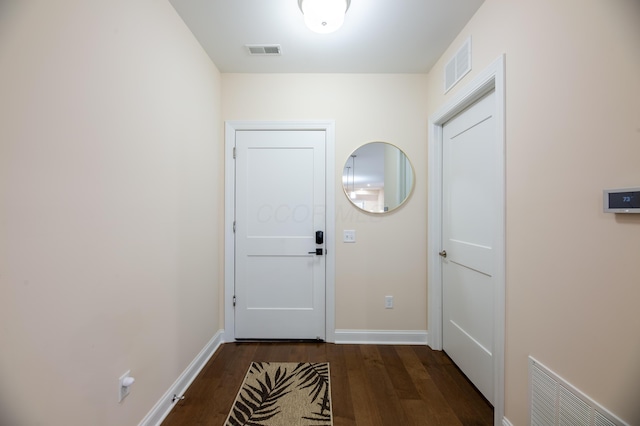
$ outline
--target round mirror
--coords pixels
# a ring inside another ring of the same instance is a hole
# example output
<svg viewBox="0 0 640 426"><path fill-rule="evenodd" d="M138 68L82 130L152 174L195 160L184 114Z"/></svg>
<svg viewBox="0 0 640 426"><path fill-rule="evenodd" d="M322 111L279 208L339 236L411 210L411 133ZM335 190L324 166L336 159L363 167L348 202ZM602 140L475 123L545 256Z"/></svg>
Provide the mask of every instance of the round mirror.
<svg viewBox="0 0 640 426"><path fill-rule="evenodd" d="M344 166L342 180L345 193L347 197L356 207L371 213L382 213L394 210L404 203L412 192L414 181L414 173L410 161L402 150L391 144L384 142L372 142L364 145L355 150L348 158Z"/></svg>

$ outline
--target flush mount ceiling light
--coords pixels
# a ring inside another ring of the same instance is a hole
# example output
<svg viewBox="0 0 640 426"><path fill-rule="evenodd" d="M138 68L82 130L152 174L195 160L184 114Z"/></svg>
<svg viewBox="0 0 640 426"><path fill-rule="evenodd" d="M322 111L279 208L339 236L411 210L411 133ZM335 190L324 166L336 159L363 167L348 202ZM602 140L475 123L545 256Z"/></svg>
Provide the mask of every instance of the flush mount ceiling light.
<svg viewBox="0 0 640 426"><path fill-rule="evenodd" d="M330 33L339 29L342 25L344 21L344 17L350 5L350 0L298 0L299 7L304 16L305 23L309 29L317 33Z"/></svg>

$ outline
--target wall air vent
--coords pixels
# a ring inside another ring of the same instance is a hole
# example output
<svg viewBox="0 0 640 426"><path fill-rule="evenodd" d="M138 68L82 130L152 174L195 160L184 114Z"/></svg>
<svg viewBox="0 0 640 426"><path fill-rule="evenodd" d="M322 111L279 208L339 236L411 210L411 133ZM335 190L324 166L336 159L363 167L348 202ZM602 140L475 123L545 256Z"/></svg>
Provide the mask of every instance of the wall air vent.
<svg viewBox="0 0 640 426"><path fill-rule="evenodd" d="M471 70L471 37L468 37L461 47L454 55L445 66L445 73L444 80L445 84L444 91L446 93Z"/></svg>
<svg viewBox="0 0 640 426"><path fill-rule="evenodd" d="M245 45L246 48L250 55L271 56L279 56L282 54L281 50L281 46L277 44L270 45Z"/></svg>
<svg viewBox="0 0 640 426"><path fill-rule="evenodd" d="M599 426L629 426L625 422L618 418L573 386L533 358L529 356L530 392L530 406L531 426L558 426L562 425Z"/></svg>

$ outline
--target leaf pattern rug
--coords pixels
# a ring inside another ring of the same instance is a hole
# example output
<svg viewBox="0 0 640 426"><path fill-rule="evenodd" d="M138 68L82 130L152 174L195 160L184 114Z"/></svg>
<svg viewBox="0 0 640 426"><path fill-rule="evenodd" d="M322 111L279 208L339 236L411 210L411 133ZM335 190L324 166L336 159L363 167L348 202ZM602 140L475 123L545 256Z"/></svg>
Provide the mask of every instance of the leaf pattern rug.
<svg viewBox="0 0 640 426"><path fill-rule="evenodd" d="M285 363L253 362L250 366L244 381L240 389L224 426L332 426L331 401L329 363Z"/></svg>

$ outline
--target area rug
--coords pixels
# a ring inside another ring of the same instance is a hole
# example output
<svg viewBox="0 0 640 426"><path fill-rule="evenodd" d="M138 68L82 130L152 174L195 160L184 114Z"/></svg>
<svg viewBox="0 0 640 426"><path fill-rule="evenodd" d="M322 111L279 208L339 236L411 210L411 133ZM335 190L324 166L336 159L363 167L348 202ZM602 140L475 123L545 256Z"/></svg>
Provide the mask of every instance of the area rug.
<svg viewBox="0 0 640 426"><path fill-rule="evenodd" d="M329 363L283 363L253 362L250 366L225 423L225 426L332 426L331 400Z"/></svg>

